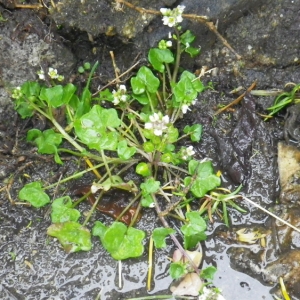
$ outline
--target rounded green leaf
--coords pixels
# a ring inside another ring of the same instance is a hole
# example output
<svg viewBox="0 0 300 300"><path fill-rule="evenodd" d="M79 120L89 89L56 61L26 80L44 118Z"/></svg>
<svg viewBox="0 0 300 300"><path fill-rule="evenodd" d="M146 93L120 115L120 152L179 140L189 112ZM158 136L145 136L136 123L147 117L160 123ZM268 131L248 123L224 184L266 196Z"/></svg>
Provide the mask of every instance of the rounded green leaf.
<svg viewBox="0 0 300 300"><path fill-rule="evenodd" d="M47 234L58 239L67 253L77 252L81 250L85 251L89 251L92 247L91 239L91 235L88 229L80 224L75 222L66 222L64 223L59 223L53 224L47 229Z"/></svg>
<svg viewBox="0 0 300 300"><path fill-rule="evenodd" d="M31 203L31 205L37 208L42 207L49 203L50 202L50 198L49 197L44 191L40 182L33 182L28 184L27 184L20 190L19 195L19 199Z"/></svg>
<svg viewBox="0 0 300 300"><path fill-rule="evenodd" d="M164 63L171 63L174 61L174 57L172 52L168 49L165 49L151 48L148 54L148 59L151 64L153 67L155 69L162 73L165 69Z"/></svg>

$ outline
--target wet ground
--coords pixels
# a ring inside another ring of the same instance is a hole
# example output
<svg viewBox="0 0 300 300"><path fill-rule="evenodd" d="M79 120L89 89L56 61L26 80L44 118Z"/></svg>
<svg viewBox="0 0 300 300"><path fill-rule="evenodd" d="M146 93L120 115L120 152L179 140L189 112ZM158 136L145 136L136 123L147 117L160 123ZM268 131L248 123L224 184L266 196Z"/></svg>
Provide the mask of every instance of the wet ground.
<svg viewBox="0 0 300 300"><path fill-rule="evenodd" d="M78 162L66 156L63 167L54 164L52 158L38 155L32 146L25 142L26 131L37 125L41 126L38 120L21 120L13 110L8 94L9 89L35 77L40 65L53 66L63 70L64 74L79 84L85 80L76 73L77 67L84 61L100 60L101 65L93 84L94 89L107 83L115 76L108 51L113 50L119 67L124 71L134 63L128 59L129 52L142 61L147 50L132 42L122 44L121 39L103 34L93 38L85 33L68 27L57 28L46 10L14 9L9 1L2 1L1 15L5 20L0 23L1 41L1 97L0 118L0 178L1 182L0 207L0 259L2 267L0 271L0 299L96 299L99 294L102 299L122 299L150 295L170 295L169 287L172 281L168 273L169 262L167 258L175 249L170 241L167 249L155 252L155 269L152 291L146 292L147 260L147 250L142 258L126 260L122 264L121 285L118 276L118 265L104 250L95 238L92 251L85 253L66 254L52 238L47 237L46 231L50 223L46 208L37 210L23 205L12 205L11 200L17 201L17 193L24 184L39 179L48 182L54 182L61 176L67 176L79 168ZM264 122L258 113L265 113L264 109L272 103L274 97L256 97L248 95L231 111L214 116L220 104L226 105L238 96L228 93L240 85L246 88L257 79L257 89L283 88L287 82L300 83L299 22L299 4L289 1L276 1L269 7L270 1L263 6L249 11L241 18L237 18L231 26L223 27L222 32L242 57L243 61L237 61L235 56L209 33L203 32L213 41L208 41L200 58L190 64L186 59L186 65L195 71L205 64L219 69L215 74L204 77L206 83L212 81L215 88L204 93L192 112L182 123L201 123L204 127L203 140L196 146L198 159L208 157L212 159L216 170L223 170L223 186L234 190L241 182L244 186L241 193L272 211L280 193L277 159L277 142L284 140L285 112L268 122ZM278 281L265 276L268 265L272 270L272 263L299 247L296 236L283 252L274 251L275 246L268 252L258 244L248 245L235 242L230 232L246 226L274 230L274 225L268 216L243 200L240 204L250 213L242 214L230 209L232 227L228 229L216 216L213 224L209 224L209 239L204 243L205 257L204 265L215 265L218 270L213 283L222 290L226 300L247 299L273 299L272 294L278 290ZM137 226L148 233L160 224L156 214L147 212ZM296 300L300 298L300 292L295 289L297 282L286 286ZM54 192L72 193L73 185L63 185L62 190ZM76 185L90 182L90 176L79 179ZM92 218L103 220L107 218L98 211ZM155 22L146 28L147 34L156 28ZM81 211L86 212L90 207L87 203L80 206ZM249 265L242 263L249 260Z"/></svg>

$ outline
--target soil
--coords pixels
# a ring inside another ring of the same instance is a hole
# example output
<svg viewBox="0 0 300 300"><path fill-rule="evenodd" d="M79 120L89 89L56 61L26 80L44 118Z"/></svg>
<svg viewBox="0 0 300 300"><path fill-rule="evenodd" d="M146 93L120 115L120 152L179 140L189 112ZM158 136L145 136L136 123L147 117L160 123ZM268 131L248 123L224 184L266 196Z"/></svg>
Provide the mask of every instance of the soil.
<svg viewBox="0 0 300 300"><path fill-rule="evenodd" d="M26 132L33 127L47 128L48 124L38 119L22 120L13 109L10 93L12 87L21 85L24 81L36 79L36 71L51 66L59 69L64 76L83 88L87 76L77 74L77 68L85 61L93 62L100 60L100 67L91 85L94 91L110 82L115 76L109 51L114 51L117 65L123 73L136 61L146 65L146 54L149 46L168 34L159 27L160 18L149 17L146 25L136 31L132 37L122 35L120 22L116 25L117 34L107 35L111 19L106 20L106 27L95 28L95 32L90 32L80 20L77 25L62 18L69 1L62 1L61 10L53 11L16 8L14 1L0 1L0 106L0 229L0 259L2 267L0 271L0 299L96 299L99 294L102 299L124 299L154 295L171 295L169 288L172 282L168 272L169 259L175 248L170 240L166 249L156 251L153 284L150 292L146 292L147 264L147 248L142 258L125 260L122 264L121 286L119 280L118 265L95 238L93 249L88 252L66 254L55 240L45 235L50 223L48 208L36 209L18 203L18 192L26 183L37 180L51 183L78 170L85 164L70 157L64 157L64 164L60 166L54 163L53 157L39 155L34 147L26 141ZM300 4L296 1L277 1L266 1L259 7L256 0L242 12L237 0L230 3L237 11L228 17L230 9L226 8L226 22L221 18L220 31L242 57L239 61L234 54L206 28L200 30L196 40L204 46L201 56L192 62L186 58L182 59L184 66L194 72L199 71L203 65L217 69L204 77L205 84L212 82L214 89L203 93L196 104L181 124L203 123L203 137L200 143L195 145L197 159L208 157L213 161L215 170L222 170L223 186L233 190L240 184L244 184L241 193L268 209L273 209L280 193L277 159L277 143L284 140L285 111L266 123L260 115L272 104L274 97L258 97L247 94L240 103L231 110L215 116L216 110L222 105L228 104L238 96L229 92L241 85L245 89L257 80L256 89L283 89L287 82L300 83L300 17ZM205 253L204 265L214 265L218 269L213 282L228 300L244 299L273 299L274 292L280 295L278 281L266 280L263 270L269 262L271 268L282 260L282 255L300 247L296 242L288 246L284 253L273 252L267 261L261 262L260 257L263 250L260 245L246 246L231 239L231 233L243 227L259 227L265 230L272 230L273 223L267 215L243 200L240 205L247 210L246 215L229 208L231 223L230 229L216 216L213 223L209 224L208 239L203 245ZM137 226L148 233L161 224L153 211L146 211ZM52 195L72 194L76 186L89 184L93 178L91 174L71 184L61 185L59 190L51 190ZM292 284L287 287L293 299L300 299L300 292ZM92 216L92 220L111 221L109 217L98 212ZM80 209L82 213L89 211L90 204L82 202ZM102 6L111 12L109 2L100 1ZM148 38L156 28L158 34L153 38ZM222 13L216 10L210 10L219 17ZM251 261L252 269L242 261ZM167 5L172 5L174 1L165 1ZM69 20L77 16L74 11ZM129 13L129 20L136 15Z"/></svg>

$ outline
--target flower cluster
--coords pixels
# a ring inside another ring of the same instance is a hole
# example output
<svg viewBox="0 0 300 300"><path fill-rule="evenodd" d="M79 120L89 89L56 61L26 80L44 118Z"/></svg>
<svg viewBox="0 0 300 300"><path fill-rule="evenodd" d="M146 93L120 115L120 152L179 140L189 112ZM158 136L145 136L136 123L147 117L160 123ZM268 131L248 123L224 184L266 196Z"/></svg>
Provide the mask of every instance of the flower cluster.
<svg viewBox="0 0 300 300"><path fill-rule="evenodd" d="M11 98L12 97L14 99L18 99L22 97L23 93L21 91L21 87L16 87L12 92Z"/></svg>
<svg viewBox="0 0 300 300"><path fill-rule="evenodd" d="M189 158L195 154L195 152L193 148L193 146L189 146L186 148L182 148L180 152L181 158L184 160L188 160Z"/></svg>
<svg viewBox="0 0 300 300"><path fill-rule="evenodd" d="M178 5L176 9L175 7L173 10L165 8L161 8L160 11L162 13L163 17L163 24L168 26L170 27L174 27L176 26L183 21L182 14L185 8L186 7L182 5Z"/></svg>
<svg viewBox="0 0 300 300"><path fill-rule="evenodd" d="M58 74L57 69L55 69L51 67L49 67L48 74L51 79L57 79L58 81L62 81L64 80L64 76ZM40 80L45 80L45 75L43 70L42 69L36 73L38 74Z"/></svg>
<svg viewBox="0 0 300 300"><path fill-rule="evenodd" d="M113 104L116 105L117 105L121 102L126 102L127 100L127 96L126 94L127 90L125 85L120 85L119 89L117 91L113 90L112 92L114 100L113 99Z"/></svg>
<svg viewBox="0 0 300 300"><path fill-rule="evenodd" d="M145 123L145 129L153 130L154 135L158 136L162 136L163 132L169 127L166 126L170 123L169 116L167 115L163 116L160 112L158 113L154 113L154 114L149 116L149 118L150 122Z"/></svg>

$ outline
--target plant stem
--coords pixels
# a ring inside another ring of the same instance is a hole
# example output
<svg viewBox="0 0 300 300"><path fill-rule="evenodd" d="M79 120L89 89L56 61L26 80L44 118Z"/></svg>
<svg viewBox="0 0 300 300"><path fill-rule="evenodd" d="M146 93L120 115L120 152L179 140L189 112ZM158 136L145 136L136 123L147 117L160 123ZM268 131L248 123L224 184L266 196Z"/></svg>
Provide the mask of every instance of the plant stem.
<svg viewBox="0 0 300 300"><path fill-rule="evenodd" d="M97 165L90 168L89 168L85 170L72 175L59 181L61 183L59 184L64 183L70 180L75 179L95 169L103 166L105 164L103 163ZM56 183L49 185L43 188L44 190L49 189L56 186L58 184Z"/></svg>
<svg viewBox="0 0 300 300"><path fill-rule="evenodd" d="M151 289L152 270L153 266L153 243L154 245L153 239L151 234L149 243L148 258L148 268L147 285L147 291L149 292Z"/></svg>
<svg viewBox="0 0 300 300"><path fill-rule="evenodd" d="M174 69L173 71L172 82L176 82L178 72L180 63L181 51L180 37L178 29L175 26L175 31L177 38L177 42L176 57Z"/></svg>
<svg viewBox="0 0 300 300"><path fill-rule="evenodd" d="M105 155L103 150L100 151L105 167L107 172L110 179L112 180L112 175L106 159Z"/></svg>
<svg viewBox="0 0 300 300"><path fill-rule="evenodd" d="M102 197L104 193L104 190L102 190L96 200L88 214L85 220L82 225L83 226L85 226L88 222L97 205L98 205L98 203Z"/></svg>
<svg viewBox="0 0 300 300"><path fill-rule="evenodd" d="M200 275L200 271L191 258L184 249L181 245L178 240L174 234L170 234L170 236L174 243L178 248L184 257L186 257L191 265L191 266L198 275ZM170 228L169 224L168 223L164 217L162 215L160 207L156 198L155 194L151 194L153 201L154 199L155 207L156 211L159 218L165 228Z"/></svg>

